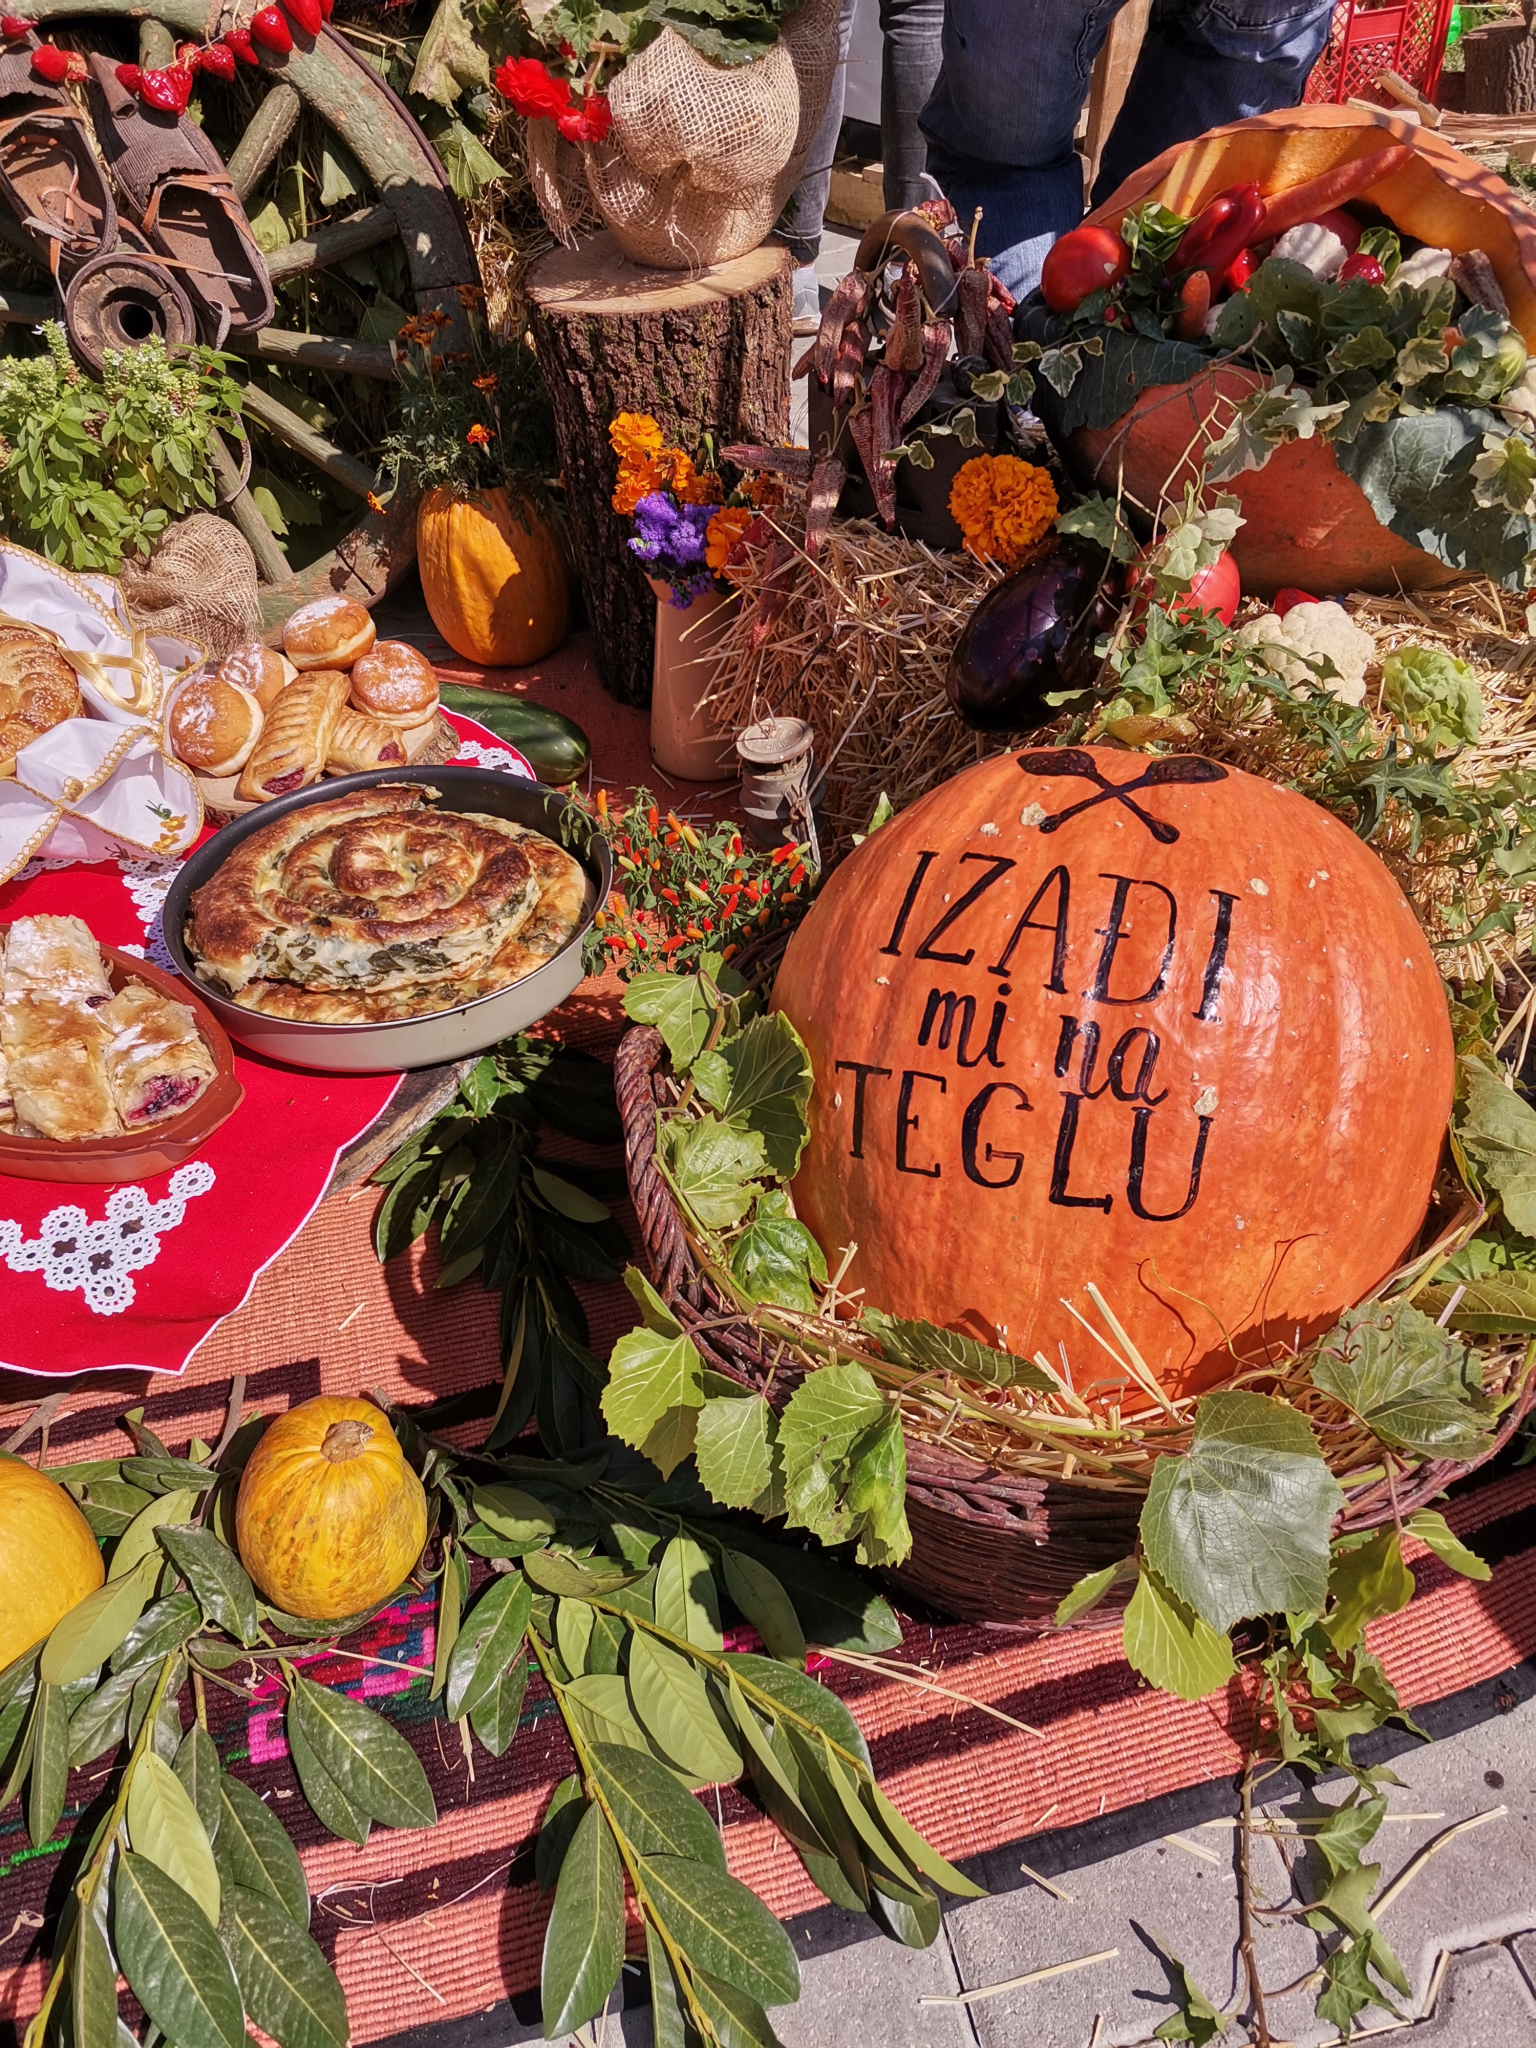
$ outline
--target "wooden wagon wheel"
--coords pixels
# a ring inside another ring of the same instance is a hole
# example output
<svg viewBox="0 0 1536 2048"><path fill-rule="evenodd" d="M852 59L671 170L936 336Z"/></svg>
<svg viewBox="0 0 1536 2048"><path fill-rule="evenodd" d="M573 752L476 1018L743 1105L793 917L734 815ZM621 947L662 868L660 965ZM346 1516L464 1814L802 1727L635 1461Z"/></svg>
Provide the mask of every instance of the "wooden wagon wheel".
<svg viewBox="0 0 1536 2048"><path fill-rule="evenodd" d="M377 194L374 202L289 244L267 258L273 285L327 268L399 236L417 312L441 311L458 329L465 318L460 289L479 285L477 264L455 196L435 150L402 101L341 35L328 28L312 40L294 29L294 48L281 58L262 50L259 71L243 74L267 87L226 165L242 201L258 190L306 106L322 119L360 166ZM225 507L252 547L262 578L262 621L271 628L306 598L336 590L371 605L415 562L415 500L399 493L381 513L370 512L331 551L298 571L291 570L234 462L216 442L214 462ZM97 16L138 22L143 62L168 63L177 41L206 41L251 12L210 0L38 0L27 12L41 25L84 24ZM393 382L398 373L389 345L270 327L231 346L278 369L333 371ZM375 488L376 472L253 383L243 395L247 423L362 498ZM56 316L52 301L7 291L0 298L0 322L34 323Z"/></svg>

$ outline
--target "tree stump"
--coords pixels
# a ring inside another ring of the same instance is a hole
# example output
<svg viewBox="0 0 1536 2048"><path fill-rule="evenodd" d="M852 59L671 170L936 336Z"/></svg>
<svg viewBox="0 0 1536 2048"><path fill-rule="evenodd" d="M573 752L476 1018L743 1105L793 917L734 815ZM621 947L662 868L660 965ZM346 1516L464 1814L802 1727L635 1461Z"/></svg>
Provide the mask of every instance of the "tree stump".
<svg viewBox="0 0 1536 2048"><path fill-rule="evenodd" d="M793 259L783 247L765 246L740 258L690 274L641 268L624 257L607 231L570 250L556 249L533 266L527 281L533 336L552 402L569 518L604 687L623 703L644 706L650 701L656 604L640 564L627 547L632 523L610 509L618 466L608 439L608 425L622 411L650 413L668 440L694 454L703 438L782 443L788 434Z"/></svg>
<svg viewBox="0 0 1536 2048"><path fill-rule="evenodd" d="M1464 112L1519 114L1536 112L1536 36L1525 21L1499 22L1471 32L1462 38L1465 68Z"/></svg>

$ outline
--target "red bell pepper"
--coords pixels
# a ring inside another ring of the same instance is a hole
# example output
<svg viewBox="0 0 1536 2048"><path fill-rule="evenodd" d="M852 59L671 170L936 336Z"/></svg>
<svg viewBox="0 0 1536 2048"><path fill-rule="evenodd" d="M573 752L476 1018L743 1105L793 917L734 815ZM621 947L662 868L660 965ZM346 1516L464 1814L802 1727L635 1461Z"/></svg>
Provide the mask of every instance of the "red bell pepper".
<svg viewBox="0 0 1536 2048"><path fill-rule="evenodd" d="M234 50L221 41L208 45L199 53L199 67L226 82L234 79L236 68L236 55Z"/></svg>
<svg viewBox="0 0 1536 2048"><path fill-rule="evenodd" d="M52 43L44 43L31 52L30 68L39 77L52 84L62 83L69 72L69 54Z"/></svg>
<svg viewBox="0 0 1536 2048"><path fill-rule="evenodd" d="M267 5L258 10L251 19L249 33L254 42L277 55L287 54L293 48L292 35L283 12L275 5Z"/></svg>
<svg viewBox="0 0 1536 2048"><path fill-rule="evenodd" d="M115 76L125 90L137 96L142 82L142 70L137 64L125 62L115 66Z"/></svg>
<svg viewBox="0 0 1536 2048"><path fill-rule="evenodd" d="M1195 269L1208 273L1213 282L1221 278L1237 256L1260 237L1260 229L1265 217L1265 203L1257 184L1250 182L1217 195L1183 234L1169 269L1173 273Z"/></svg>
<svg viewBox="0 0 1536 2048"><path fill-rule="evenodd" d="M193 86L193 74L187 67L175 66L142 71L139 92L142 101L155 109L181 115L190 102Z"/></svg>
<svg viewBox="0 0 1536 2048"><path fill-rule="evenodd" d="M314 37L319 34L323 21L319 0L282 0L284 10L298 29L307 36Z"/></svg>
<svg viewBox="0 0 1536 2048"><path fill-rule="evenodd" d="M1298 588L1286 587L1277 591L1271 607L1275 614L1283 619L1288 611L1294 606L1302 604L1311 604L1319 602L1314 596Z"/></svg>

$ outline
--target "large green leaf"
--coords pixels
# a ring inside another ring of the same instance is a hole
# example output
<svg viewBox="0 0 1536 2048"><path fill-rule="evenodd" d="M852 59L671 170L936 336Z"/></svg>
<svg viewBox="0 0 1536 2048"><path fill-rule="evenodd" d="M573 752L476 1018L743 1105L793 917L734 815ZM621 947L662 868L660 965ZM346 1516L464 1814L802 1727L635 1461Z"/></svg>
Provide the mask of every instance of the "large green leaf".
<svg viewBox="0 0 1536 2048"><path fill-rule="evenodd" d="M519 1655L500 1672L495 1682L470 1711L470 1726L485 1748L494 1756L502 1756L516 1735L529 1678L529 1666L526 1657Z"/></svg>
<svg viewBox="0 0 1536 2048"><path fill-rule="evenodd" d="M948 1372L960 1379L993 1386L1018 1385L1042 1392L1053 1392L1056 1384L1033 1361L991 1347L961 1333L926 1322L894 1318L876 1311L864 1310L863 1323L877 1339L885 1356L919 1370Z"/></svg>
<svg viewBox="0 0 1536 2048"><path fill-rule="evenodd" d="M845 1704L828 1687L782 1663L747 1653L733 1653L731 1667L745 1690L765 1693L774 1704L829 1735L831 1741L869 1768L871 1759L861 1731Z"/></svg>
<svg viewBox="0 0 1536 2048"><path fill-rule="evenodd" d="M650 1743L635 1716L624 1678L608 1674L585 1674L572 1680L565 1690L564 1705L575 1717L587 1742L626 1747L651 1755Z"/></svg>
<svg viewBox="0 0 1536 2048"><path fill-rule="evenodd" d="M901 1626L887 1600L874 1589L868 1575L857 1573L812 1549L803 1550L767 1538L743 1523L731 1529L731 1548L755 1558L772 1570L791 1597L808 1643L878 1653L898 1647L902 1639Z"/></svg>
<svg viewBox="0 0 1536 2048"><path fill-rule="evenodd" d="M685 1776L702 1784L734 1781L741 1772L741 1757L714 1708L704 1680L689 1658L636 1632L630 1648L629 1686L636 1716L666 1758Z"/></svg>
<svg viewBox="0 0 1536 2048"><path fill-rule="evenodd" d="M358 1809L386 1825L405 1829L432 1826L438 1817L425 1773L411 1746L389 1723L357 1701L294 1674L290 1708L321 1765Z"/></svg>
<svg viewBox="0 0 1536 2048"><path fill-rule="evenodd" d="M1172 1594L1144 1566L1124 1615L1123 1646L1128 1663L1152 1684L1187 1700L1197 1700L1222 1686L1235 1674L1236 1666L1230 1642Z"/></svg>
<svg viewBox="0 0 1536 2048"><path fill-rule="evenodd" d="M1165 1587L1219 1631L1242 1618L1284 1611L1321 1611L1326 1595L1331 1524L1344 1501L1305 1418L1281 1400L1244 1392L1206 1394L1198 1404L1191 1448L1184 1457L1161 1456L1154 1465L1140 1528L1146 1557Z"/></svg>
<svg viewBox="0 0 1536 2048"><path fill-rule="evenodd" d="M768 1401L758 1394L707 1399L697 1417L695 1452L700 1481L714 1500L727 1507L751 1508L760 1513L773 1513L774 1449L777 1438L777 1420Z"/></svg>
<svg viewBox="0 0 1536 2048"><path fill-rule="evenodd" d="M190 1592L178 1591L146 1608L112 1655L110 1661L112 1672L119 1673L131 1667L142 1669L147 1663L158 1660L184 1644L202 1626L202 1613L197 1601Z"/></svg>
<svg viewBox="0 0 1536 2048"><path fill-rule="evenodd" d="M231 1884L225 1896L218 1928L251 2019L285 2048L345 2048L349 2035L346 2003L342 1988L310 1934L268 1892Z"/></svg>
<svg viewBox="0 0 1536 2048"><path fill-rule="evenodd" d="M783 1013L753 1017L736 1036L697 1057L692 1072L699 1094L719 1112L726 1123L757 1134L762 1139L768 1167L777 1178L789 1180L798 1169L801 1154L809 1135L808 1108L812 1085L811 1059L798 1033Z"/></svg>
<svg viewBox="0 0 1536 2048"><path fill-rule="evenodd" d="M794 1948L785 1930L751 1889L714 1866L675 1856L641 1857L641 1876L650 1905L674 1942L699 1967L764 2005L786 2003L799 1997L800 1979Z"/></svg>
<svg viewBox="0 0 1536 2048"><path fill-rule="evenodd" d="M124 1639L148 1602L158 1570L158 1552L154 1560L146 1560L124 1577L110 1580L68 1611L55 1626L44 1645L38 1667L40 1682L61 1687L95 1672Z"/></svg>
<svg viewBox="0 0 1536 2048"><path fill-rule="evenodd" d="M694 1993L717 2038L720 2048L783 2048L760 2004L729 1984L701 1970L693 1975Z"/></svg>
<svg viewBox="0 0 1536 2048"><path fill-rule="evenodd" d="M137 1759L130 1778L126 1812L130 1840L135 1851L151 1861L195 1900L212 1924L219 1919L221 1885L212 1849L194 1803L172 1768L151 1749Z"/></svg>
<svg viewBox="0 0 1536 2048"><path fill-rule="evenodd" d="M635 977L626 987L623 1004L627 1016L638 1022L654 1025L662 1034L675 1071L686 1072L704 1046L715 1012L696 975L677 975L656 973Z"/></svg>
<svg viewBox="0 0 1536 2048"><path fill-rule="evenodd" d="M1536 1236L1536 1113L1496 1064L1483 1060L1463 1057L1459 1064L1466 1089L1466 1103L1456 1123L1456 1135L1463 1149L1477 1165L1484 1180L1499 1193L1508 1221L1525 1236Z"/></svg>
<svg viewBox="0 0 1536 2048"><path fill-rule="evenodd" d="M246 2048L242 1998L230 1965L213 1926L187 1893L145 1856L123 1850L118 1859L114 1881L114 1929L116 1952L128 1984L152 2021L177 2048Z"/></svg>
<svg viewBox="0 0 1536 2048"><path fill-rule="evenodd" d="M65 1801L69 1764L68 1701L63 1688L45 1683L38 1688L33 1709L32 1770L28 1807L28 1833L34 1849L41 1849L50 1842L61 1817Z"/></svg>
<svg viewBox="0 0 1536 2048"><path fill-rule="evenodd" d="M871 1777L864 1788L891 1839L915 1867L945 1890L959 1897L982 1897L986 1893L951 1865L904 1817L883 1791L876 1780Z"/></svg>
<svg viewBox="0 0 1536 2048"><path fill-rule="evenodd" d="M647 1967L650 1981L651 2020L651 2048L687 2048L699 2038L689 2027L687 2008L664 1943L654 1923L647 1920L645 1927Z"/></svg>
<svg viewBox="0 0 1536 2048"><path fill-rule="evenodd" d="M143 1668L136 1665L107 1679L76 1708L70 1724L70 1765L77 1769L117 1746L126 1730L133 1692L143 1674Z"/></svg>
<svg viewBox="0 0 1536 2048"><path fill-rule="evenodd" d="M755 1132L727 1124L711 1114L695 1120L673 1121L663 1126L662 1154L678 1193L705 1230L725 1229L741 1221L756 1200L755 1178L766 1171L765 1141Z"/></svg>
<svg viewBox="0 0 1536 2048"><path fill-rule="evenodd" d="M812 1234L789 1211L789 1198L785 1189L775 1188L760 1193L750 1222L731 1246L731 1271L750 1299L806 1312L815 1310L817 1302L811 1283L812 1277L824 1284L828 1278L825 1256Z"/></svg>
<svg viewBox="0 0 1536 2048"><path fill-rule="evenodd" d="M609 1824L595 1803L585 1811L564 1857L544 1946L540 1980L545 2038L555 2039L585 2024L603 2010L618 1978L624 1955L623 1867Z"/></svg>
<svg viewBox="0 0 1536 2048"><path fill-rule="evenodd" d="M596 1743L591 1750L592 1762L606 1803L622 1836L644 1855L679 1855L726 1869L724 1844L718 1829L698 1800L679 1785L673 1773L651 1756L626 1747Z"/></svg>
<svg viewBox="0 0 1536 2048"><path fill-rule="evenodd" d="M755 1558L727 1548L722 1559L727 1593L744 1617L756 1628L770 1655L802 1671L806 1653L805 1640L792 1602L775 1574Z"/></svg>
<svg viewBox="0 0 1536 2048"><path fill-rule="evenodd" d="M615 1435L655 1463L665 1479L692 1452L698 1411L703 1404L702 1359L691 1339L680 1333L673 1338L643 1325L625 1334L614 1344L609 1362L609 1379L601 1400L603 1418Z"/></svg>
<svg viewBox="0 0 1536 2048"><path fill-rule="evenodd" d="M109 1582L125 1579L147 1560L153 1560L158 1565L161 1561L156 1532L163 1525L185 1522L195 1509L199 1493L189 1489L180 1489L153 1499L125 1529L114 1550L108 1573Z"/></svg>
<svg viewBox="0 0 1536 2048"><path fill-rule="evenodd" d="M156 1533L161 1547L184 1577L208 1618L247 1645L256 1642L258 1627L257 1604L254 1586L239 1559L209 1528L161 1526Z"/></svg>
<svg viewBox="0 0 1536 2048"><path fill-rule="evenodd" d="M457 1720L488 1699L517 1654L525 1638L532 1607L532 1590L521 1573L514 1572L495 1578L464 1619L449 1662L445 1706L450 1720Z"/></svg>
<svg viewBox="0 0 1536 2048"><path fill-rule="evenodd" d="M1524 562L1536 545L1536 520L1498 505L1482 506L1476 500L1473 466L1483 452L1483 436L1500 424L1491 412L1441 403L1425 412L1395 414L1385 421L1365 423L1351 440L1331 443L1341 469L1362 491L1379 523L1454 569L1487 576L1511 589L1523 589Z"/></svg>
<svg viewBox="0 0 1536 2048"><path fill-rule="evenodd" d="M1449 1311L1445 1328L1474 1335L1536 1335L1536 1272L1520 1268L1463 1284L1443 1281L1422 1289L1415 1297L1416 1305L1438 1326Z"/></svg>
<svg viewBox="0 0 1536 2048"><path fill-rule="evenodd" d="M1407 1533L1425 1543L1431 1552L1456 1571L1472 1579L1486 1582L1492 1578L1491 1568L1485 1561L1463 1544L1450 1528L1443 1515L1435 1510L1419 1510L1406 1517L1405 1528Z"/></svg>
<svg viewBox="0 0 1536 2048"><path fill-rule="evenodd" d="M844 1540L853 1533L853 1518L842 1502L849 1478L845 1461L862 1434L883 1422L889 1406L870 1374L862 1366L830 1366L805 1376L780 1417L778 1444L789 1518L830 1542Z"/></svg>
<svg viewBox="0 0 1536 2048"><path fill-rule="evenodd" d="M214 1838L215 1856L224 1885L264 1892L273 1898L299 1926L308 1928L311 1903L302 1864L285 1828L268 1807L250 1788L230 1775L221 1773L218 1784L221 1823Z"/></svg>
<svg viewBox="0 0 1536 2048"><path fill-rule="evenodd" d="M1347 1312L1325 1340L1311 1366L1312 1383L1346 1404L1380 1440L1411 1455L1468 1459L1489 1448L1488 1409L1477 1384L1477 1356L1411 1304L1388 1301ZM1316 1601L1285 1603L1315 1609Z"/></svg>
<svg viewBox="0 0 1536 2048"><path fill-rule="evenodd" d="M367 1842L371 1824L368 1814L349 1799L335 1779L326 1771L306 1737L303 1728L290 1703L286 1729L291 1758L306 1800L322 1824L332 1832L361 1846Z"/></svg>
<svg viewBox="0 0 1536 2048"><path fill-rule="evenodd" d="M1208 371L1211 359L1206 351L1184 341L1158 340L1104 328L1101 355L1086 357L1067 395L1059 395L1044 377L1037 383L1031 403L1056 444L1082 426L1101 430L1123 417L1143 391L1152 386L1183 386ZM1066 326L1036 295L1025 301L1016 324L1017 338L1036 341L1046 348L1060 344L1070 334ZM1199 427L1199 414L1190 400L1190 433Z"/></svg>
<svg viewBox="0 0 1536 2048"><path fill-rule="evenodd" d="M1416 1581L1402 1560L1400 1536L1394 1526L1376 1532L1364 1542L1340 1551L1335 1557L1329 1579L1329 1591L1333 1604L1324 1626L1335 1649L1342 1654L1356 1648L1369 1621L1401 1610L1412 1599Z"/></svg>
<svg viewBox="0 0 1536 2048"><path fill-rule="evenodd" d="M504 1483L473 1486L471 1490L471 1502L476 1515L496 1533L514 1543L542 1544L555 1534L558 1525L555 1516L545 1504L523 1489Z"/></svg>
<svg viewBox="0 0 1536 2048"><path fill-rule="evenodd" d="M80 1918L68 1984L72 2040L71 2048L118 2048L117 1965L109 1950L103 1926L94 1907Z"/></svg>
<svg viewBox="0 0 1536 2048"><path fill-rule="evenodd" d="M690 1535L681 1534L668 1543L658 1564L654 1592L654 1614L657 1625L670 1634L713 1653L723 1649L718 1597L707 1551Z"/></svg>
<svg viewBox="0 0 1536 2048"><path fill-rule="evenodd" d="M541 1894L547 1894L553 1889L571 1840L585 1810L581 1778L573 1772L557 1784L545 1810L535 1848L535 1880ZM594 1752L599 1745L592 1744Z"/></svg>

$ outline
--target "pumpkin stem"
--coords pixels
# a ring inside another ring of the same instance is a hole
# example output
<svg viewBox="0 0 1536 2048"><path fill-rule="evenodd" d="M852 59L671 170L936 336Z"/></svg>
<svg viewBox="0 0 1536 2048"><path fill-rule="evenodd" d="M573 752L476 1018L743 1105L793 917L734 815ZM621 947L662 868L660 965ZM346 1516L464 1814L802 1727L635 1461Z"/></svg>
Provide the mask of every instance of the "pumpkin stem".
<svg viewBox="0 0 1536 2048"><path fill-rule="evenodd" d="M322 1452L330 1462L339 1463L361 1455L374 1434L373 1428L361 1421L349 1419L332 1424L327 1430L321 1445Z"/></svg>

